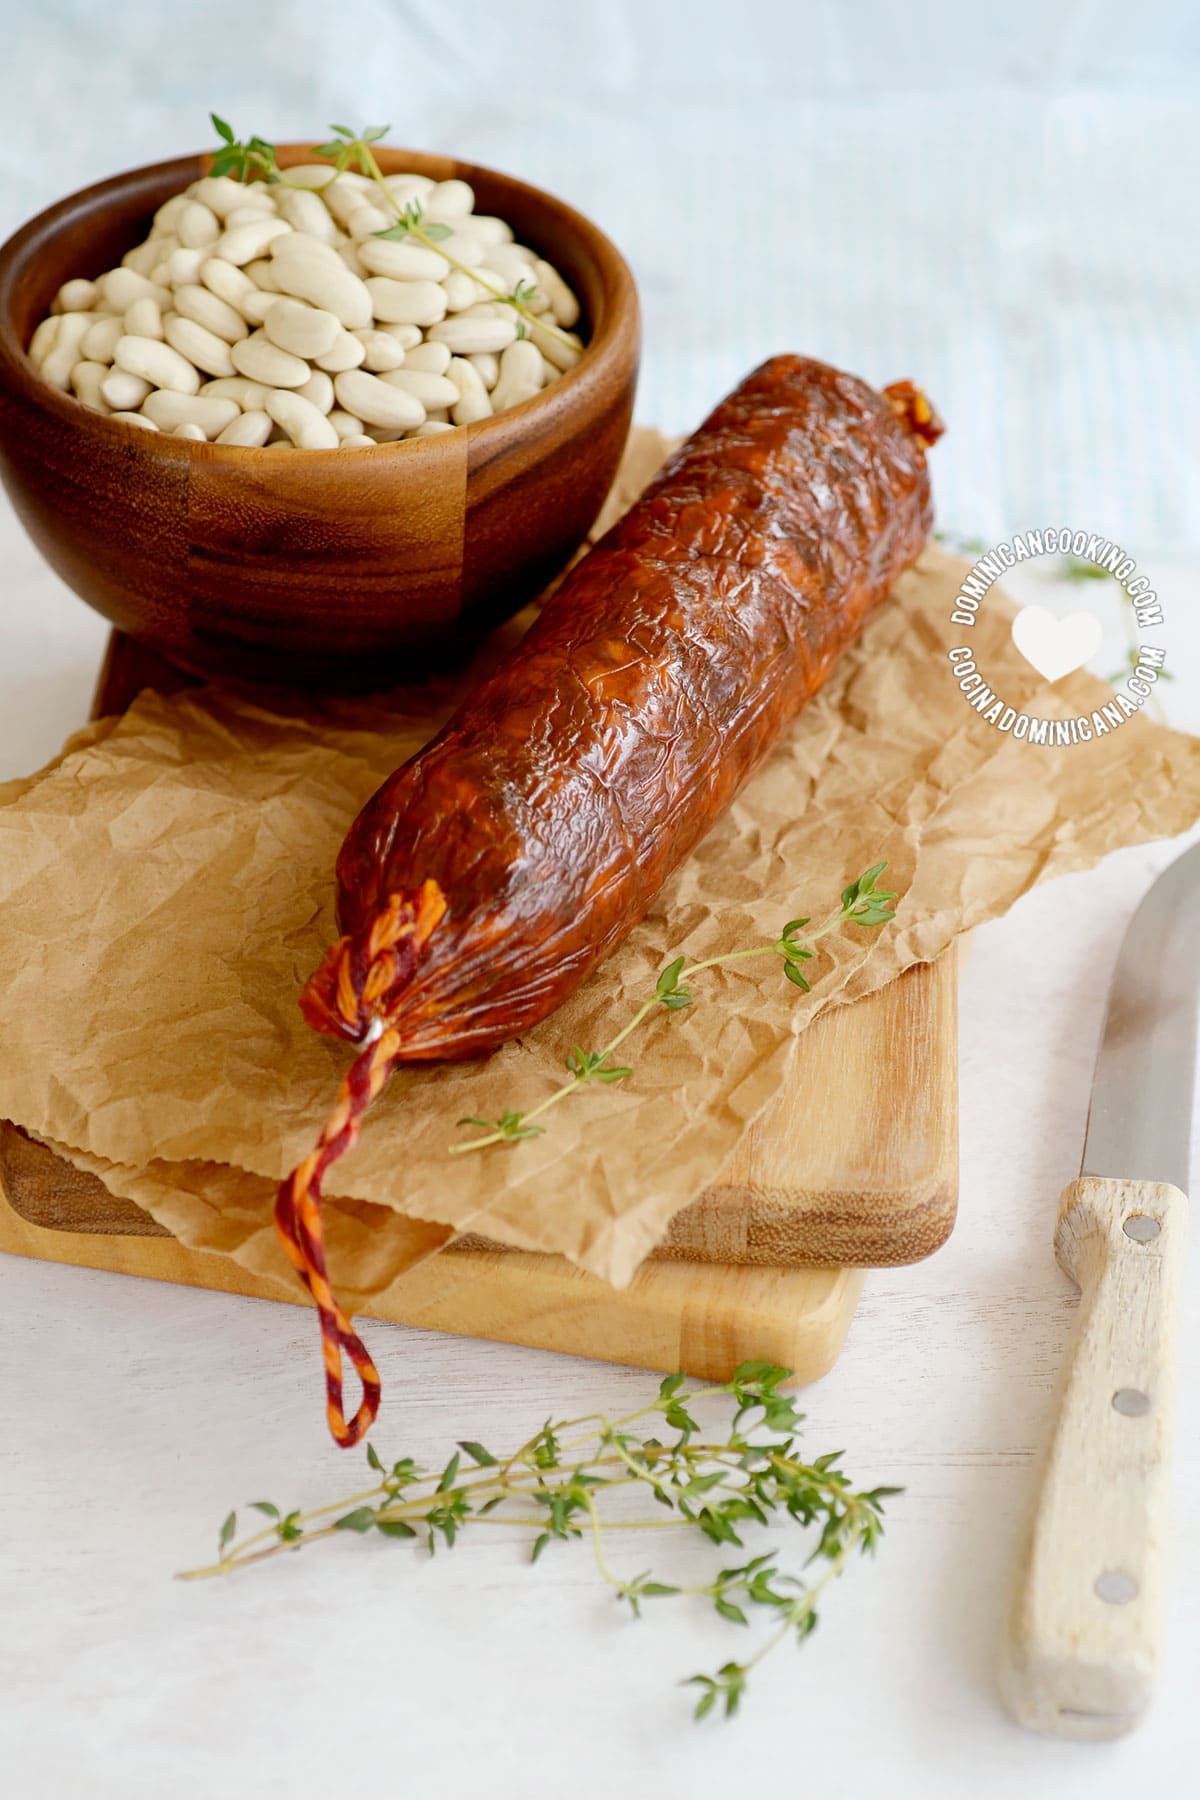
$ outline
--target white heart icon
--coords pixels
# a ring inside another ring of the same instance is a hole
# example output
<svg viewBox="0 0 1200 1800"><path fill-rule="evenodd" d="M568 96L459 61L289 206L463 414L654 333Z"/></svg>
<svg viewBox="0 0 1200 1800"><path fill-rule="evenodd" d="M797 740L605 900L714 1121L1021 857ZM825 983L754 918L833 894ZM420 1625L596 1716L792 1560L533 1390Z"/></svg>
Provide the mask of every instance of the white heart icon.
<svg viewBox="0 0 1200 1800"><path fill-rule="evenodd" d="M1020 653L1045 680L1054 683L1084 665L1100 649L1103 639L1103 626L1093 614L1077 612L1062 619L1039 605L1027 605L1015 616L1011 628L1013 641Z"/></svg>

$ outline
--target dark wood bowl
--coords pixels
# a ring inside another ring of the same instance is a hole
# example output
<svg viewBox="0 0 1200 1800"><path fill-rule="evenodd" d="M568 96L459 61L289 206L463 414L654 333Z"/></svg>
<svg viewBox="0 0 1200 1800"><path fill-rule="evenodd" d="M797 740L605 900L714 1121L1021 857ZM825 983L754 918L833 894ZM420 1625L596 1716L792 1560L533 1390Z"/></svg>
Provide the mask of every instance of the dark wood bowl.
<svg viewBox="0 0 1200 1800"><path fill-rule="evenodd" d="M101 274L145 236L155 208L208 169L208 157L184 157L122 174L69 197L32 220L0 249L0 475L26 528L53 567L77 593L117 626L191 671L322 686L380 685L456 652L527 601L564 566L590 526L615 474L630 422L639 356L639 310L632 274L612 243L589 220L546 192L481 166L404 149L379 149L383 168L470 181L482 211L508 219L519 238L555 263L582 300L586 349L576 366L540 394L501 415L434 437L357 450L279 452L199 443L136 430L98 414L41 380L24 353L34 328L66 278ZM280 146L282 165L310 159L309 146Z"/></svg>

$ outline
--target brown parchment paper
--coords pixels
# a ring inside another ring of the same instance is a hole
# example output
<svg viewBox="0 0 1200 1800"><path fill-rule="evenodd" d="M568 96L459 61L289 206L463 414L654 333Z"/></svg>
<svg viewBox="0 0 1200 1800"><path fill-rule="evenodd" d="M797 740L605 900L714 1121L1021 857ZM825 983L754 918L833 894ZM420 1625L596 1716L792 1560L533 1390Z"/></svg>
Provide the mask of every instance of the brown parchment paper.
<svg viewBox="0 0 1200 1800"><path fill-rule="evenodd" d="M1180 833L1200 817L1200 742L1139 717L1094 743L1054 750L1013 742L974 714L953 681L944 651L965 636L948 618L964 565L930 548L751 786L671 882L641 929L557 1015L486 1062L399 1070L328 1186L330 1264L351 1305L460 1232L472 1231L523 1248L558 1253L622 1285L675 1215L715 1179L741 1133L777 1088L798 1033L824 1008L860 998L1008 906L1034 883L1091 864L1116 846ZM379 699L309 703L206 688L167 699L146 692L124 717L83 731L48 771L0 791L0 1112L94 1171L188 1243L227 1254L258 1273L286 1273L269 1218L275 1184L312 1145L351 1052L302 1024L296 995L334 932L332 866L345 828L376 785L421 743L455 701L461 680ZM827 938L807 997L783 982L775 960L705 975L692 1010L655 1016L628 1047L636 1076L620 1086L591 1088L552 1114L544 1138L463 1158L448 1155L460 1117L525 1109L558 1083L568 1048L601 1044L646 995L662 965L768 941L789 916L826 913L849 878L883 858L902 897L896 922L878 933L851 928ZM1089 713L1110 691L1085 673L1048 688L1012 647L1007 603L992 591L971 637L984 673L1006 699L1041 715ZM617 505L645 480L664 449L662 439L636 433Z"/></svg>

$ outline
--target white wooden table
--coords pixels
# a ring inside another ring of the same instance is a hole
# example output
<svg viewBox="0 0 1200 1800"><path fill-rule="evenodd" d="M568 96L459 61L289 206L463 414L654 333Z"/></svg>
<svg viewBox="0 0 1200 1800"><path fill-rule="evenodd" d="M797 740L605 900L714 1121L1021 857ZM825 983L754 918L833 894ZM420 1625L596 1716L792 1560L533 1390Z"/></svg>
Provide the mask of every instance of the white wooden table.
<svg viewBox="0 0 1200 1800"><path fill-rule="evenodd" d="M1078 1164L1093 1053L1109 970L1128 912L1171 850L1161 845L1120 854L1098 871L1041 889L975 937L962 977L962 1191L960 1223L948 1247L925 1265L872 1275L840 1365L806 1397L812 1452L843 1446L854 1475L906 1485L876 1565L856 1566L828 1597L819 1634L803 1651L780 1649L758 1674L741 1720L694 1728L676 1679L742 1652L742 1640L698 1602L663 1602L636 1625L597 1582L586 1545L554 1550L530 1570L521 1531L481 1531L432 1561L408 1546L340 1540L218 1584L177 1585L173 1571L208 1558L225 1511L262 1495L299 1505L338 1497L356 1478L324 1436L312 1316L286 1307L0 1257L0 1786L25 1800L118 1795L127 1800L457 1793L527 1800L651 1793L704 1800L761 1787L838 1795L1111 1797L1184 1779L1185 1754L1198 1748L1200 1518L1200 1327L1191 1313L1183 1333L1171 1614L1161 1699L1139 1736L1111 1746L1073 1746L1027 1738L999 1712L992 1671L1014 1556L1075 1300L1049 1248L1055 1197ZM651 1379L623 1369L372 1324L389 1403L381 1447L432 1461L458 1436L514 1445L548 1415L635 1406ZM6 508L0 514L0 776L32 769L85 716L104 628L44 567ZM1176 723L1200 716L1200 648L1196 585L1185 566L1150 566L1169 609ZM621 1547L631 1572L664 1554L659 1538Z"/></svg>

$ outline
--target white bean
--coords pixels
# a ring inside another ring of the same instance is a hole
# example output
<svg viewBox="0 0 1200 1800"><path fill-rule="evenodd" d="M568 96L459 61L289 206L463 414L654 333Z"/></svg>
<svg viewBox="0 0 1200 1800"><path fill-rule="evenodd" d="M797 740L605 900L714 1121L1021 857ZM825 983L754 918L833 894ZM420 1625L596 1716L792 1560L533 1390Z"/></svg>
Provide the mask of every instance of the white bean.
<svg viewBox="0 0 1200 1800"><path fill-rule="evenodd" d="M158 208L153 218L152 237L174 234L176 222L190 202L190 193L183 192L172 196Z"/></svg>
<svg viewBox="0 0 1200 1800"><path fill-rule="evenodd" d="M237 417L240 410L234 400L160 390L148 395L142 406L143 413L163 431L173 431L179 426L187 423L198 425L207 437L214 437Z"/></svg>
<svg viewBox="0 0 1200 1800"><path fill-rule="evenodd" d="M348 434L340 439L339 447L343 449L374 448L378 444L376 439L363 433Z"/></svg>
<svg viewBox="0 0 1200 1800"><path fill-rule="evenodd" d="M426 411L455 405L461 397L454 382L446 376L419 370L412 370L405 366L391 371L383 377L389 384L411 395L418 400Z"/></svg>
<svg viewBox="0 0 1200 1800"><path fill-rule="evenodd" d="M494 388L499 377L499 357L493 352L479 352L470 355L468 359L478 372L486 389L490 392ZM446 346L437 346L444 349Z"/></svg>
<svg viewBox="0 0 1200 1800"><path fill-rule="evenodd" d="M197 394L200 378L196 368L169 344L127 334L118 340L114 353L114 364L131 374L137 375L150 382L152 386L187 395Z"/></svg>
<svg viewBox="0 0 1200 1800"><path fill-rule="evenodd" d="M361 339L353 333L343 329L331 350L317 360L317 367L333 374L360 367L365 360L365 346Z"/></svg>
<svg viewBox="0 0 1200 1800"><path fill-rule="evenodd" d="M438 221L456 221L473 212L475 203L474 191L464 180L450 179L435 184L424 196L423 211L426 216Z"/></svg>
<svg viewBox="0 0 1200 1800"><path fill-rule="evenodd" d="M329 163L298 164L287 168L286 175L288 181L310 189L320 189L330 182L332 171Z"/></svg>
<svg viewBox="0 0 1200 1800"><path fill-rule="evenodd" d="M121 266L128 268L153 280L156 267L177 245L177 240L168 237L164 239L149 238L143 243L126 252L121 259Z"/></svg>
<svg viewBox="0 0 1200 1800"><path fill-rule="evenodd" d="M435 185L430 177L413 173L399 173L385 176L383 182L402 207L411 199L419 199L423 201Z"/></svg>
<svg viewBox="0 0 1200 1800"><path fill-rule="evenodd" d="M447 375L459 393L459 400L451 409L451 415L456 425L466 425L490 416L492 410L489 397L477 370L464 357L454 356L449 364Z"/></svg>
<svg viewBox="0 0 1200 1800"><path fill-rule="evenodd" d="M332 377L324 371L318 369L313 371L308 380L296 391L313 405L324 416L332 410L335 396Z"/></svg>
<svg viewBox="0 0 1200 1800"><path fill-rule="evenodd" d="M194 321L173 312L166 314L163 323L164 335L169 344L203 373L215 377L231 377L235 372L228 342Z"/></svg>
<svg viewBox="0 0 1200 1800"><path fill-rule="evenodd" d="M481 269L477 272L454 269L441 284L446 295L447 309L450 313L460 312L471 306L494 299L496 287L495 278L487 269Z"/></svg>
<svg viewBox="0 0 1200 1800"><path fill-rule="evenodd" d="M523 402L538 393L541 387L542 355L530 340L519 340L506 348L501 356L499 378L490 396L494 412L500 412Z"/></svg>
<svg viewBox="0 0 1200 1800"><path fill-rule="evenodd" d="M517 339L517 322L515 314L507 318L470 313L461 313L432 326L428 336L434 341L446 343L457 357L479 352L499 352Z"/></svg>
<svg viewBox="0 0 1200 1800"><path fill-rule="evenodd" d="M338 374L334 383L337 400L344 409L372 425L407 429L422 423L425 417L425 408L416 397L398 389L379 377L359 368Z"/></svg>
<svg viewBox="0 0 1200 1800"><path fill-rule="evenodd" d="M255 288L252 292L247 294L240 303L240 310L243 317L251 326L261 326L265 321L267 313L281 296L275 291Z"/></svg>
<svg viewBox="0 0 1200 1800"><path fill-rule="evenodd" d="M173 231L184 248L197 249L213 244L221 235L221 227L216 216L209 208L198 201L192 199L173 223Z"/></svg>
<svg viewBox="0 0 1200 1800"><path fill-rule="evenodd" d="M270 388L300 388L308 378L311 372L307 362L272 343L266 336L264 330L260 329L233 345L231 351L233 367L239 373Z"/></svg>
<svg viewBox="0 0 1200 1800"><path fill-rule="evenodd" d="M244 204L248 190L245 184L227 176L218 177L208 176L196 181L189 191L192 198L209 209L219 219L224 219L236 208ZM179 208L173 217L178 217Z"/></svg>
<svg viewBox="0 0 1200 1800"><path fill-rule="evenodd" d="M133 302L126 312L124 318L124 332L130 335L156 339L161 341L164 337L162 311L158 303L146 295Z"/></svg>
<svg viewBox="0 0 1200 1800"><path fill-rule="evenodd" d="M114 312L123 314L135 300L146 296L154 300L164 309L170 305L171 297L169 290L153 282L131 269L117 268L100 277L98 285L105 300Z"/></svg>
<svg viewBox="0 0 1200 1800"><path fill-rule="evenodd" d="M41 321L35 329L28 348L28 357L35 369L41 369L47 356L53 348L60 326L60 315L52 314ZM88 327L88 333L95 327Z"/></svg>
<svg viewBox="0 0 1200 1800"><path fill-rule="evenodd" d="M55 297L54 305L59 312L67 313L92 311L101 295L101 291L97 283L81 278L66 281L59 289Z"/></svg>
<svg viewBox="0 0 1200 1800"><path fill-rule="evenodd" d="M205 441L207 435L200 426L191 422L185 422L174 428L171 434L175 437L195 441Z"/></svg>
<svg viewBox="0 0 1200 1800"><path fill-rule="evenodd" d="M423 340L421 329L416 325L405 323L383 323L378 328L385 333L393 337L406 351L421 344Z"/></svg>
<svg viewBox="0 0 1200 1800"><path fill-rule="evenodd" d="M500 276L503 283L511 290L519 282L531 282L534 272L534 257L532 253L514 244L505 243L489 246L483 260L484 266Z"/></svg>
<svg viewBox="0 0 1200 1800"><path fill-rule="evenodd" d="M281 189L277 203L279 215L297 232L333 246L337 233L335 222L319 196L307 190Z"/></svg>
<svg viewBox="0 0 1200 1800"><path fill-rule="evenodd" d="M381 330L364 329L353 333L364 346L364 366L369 372L380 373L398 368L404 363L406 354L404 347L391 335Z"/></svg>
<svg viewBox="0 0 1200 1800"><path fill-rule="evenodd" d="M166 260L166 270L167 280L170 286L197 282L209 252L204 248L187 248L181 247L172 251Z"/></svg>
<svg viewBox="0 0 1200 1800"><path fill-rule="evenodd" d="M174 295L175 309L178 314L227 342L237 341L248 334L247 325L236 307L219 297L206 286L194 284L185 284L176 288Z"/></svg>
<svg viewBox="0 0 1200 1800"><path fill-rule="evenodd" d="M288 434L297 449L336 449L339 444L338 434L315 405L298 393L278 391L267 395L266 409L272 420Z"/></svg>
<svg viewBox="0 0 1200 1800"><path fill-rule="evenodd" d="M114 315L98 320L90 326L81 341L81 355L89 360L111 365L117 340L124 332L123 320Z"/></svg>
<svg viewBox="0 0 1200 1800"><path fill-rule="evenodd" d="M79 360L82 341L94 319L90 313L72 312L58 315L58 329L49 348L42 358L40 372L44 380L65 391L69 386L71 371Z"/></svg>
<svg viewBox="0 0 1200 1800"><path fill-rule="evenodd" d="M579 359L583 348L581 340L572 332L565 333L568 342L564 343L559 333L551 333L540 323L535 323L530 329L530 338L546 358L559 372L569 370Z"/></svg>
<svg viewBox="0 0 1200 1800"><path fill-rule="evenodd" d="M266 410L251 410L241 414L222 430L214 440L219 444L232 444L247 447L261 447L266 444L271 432L273 422Z"/></svg>
<svg viewBox="0 0 1200 1800"><path fill-rule="evenodd" d="M343 264L336 254L330 255L322 245L316 252L306 251L280 256L272 261L272 274L280 291L331 313L348 329L371 326L373 319L373 301L367 286Z"/></svg>
<svg viewBox="0 0 1200 1800"><path fill-rule="evenodd" d="M451 353L448 347L442 344L427 342L422 342L405 351L404 366L408 368L441 375L445 374L451 359Z"/></svg>
<svg viewBox="0 0 1200 1800"><path fill-rule="evenodd" d="M340 247L344 241L336 236L331 242L301 231L293 231L288 237L276 239L270 248L270 255L273 262L285 258L296 256L305 256L325 258L326 262L335 267L341 260Z"/></svg>
<svg viewBox="0 0 1200 1800"><path fill-rule="evenodd" d="M446 238L437 240L443 254L452 262L469 266L482 265L487 251L487 245L482 239L471 234L469 230L455 230Z"/></svg>
<svg viewBox="0 0 1200 1800"><path fill-rule="evenodd" d="M242 376L234 376L226 378L217 378L204 383L200 390L200 396L231 400L245 411L255 411L264 409L267 386Z"/></svg>
<svg viewBox="0 0 1200 1800"><path fill-rule="evenodd" d="M199 273L200 281L207 290L232 307L237 308L246 296L257 291L256 286L252 278L244 269L240 269L220 258L210 257L202 263Z"/></svg>
<svg viewBox="0 0 1200 1800"><path fill-rule="evenodd" d="M244 271L258 290L277 294L280 290L276 281L273 262L267 257L254 260L245 266Z"/></svg>
<svg viewBox="0 0 1200 1800"><path fill-rule="evenodd" d="M405 280L423 279L441 281L450 273L451 265L441 253L416 243L370 238L357 245L359 259L370 273Z"/></svg>
<svg viewBox="0 0 1200 1800"><path fill-rule="evenodd" d="M120 422L136 426L140 429L157 432L159 428L149 419L137 412L118 410L114 410L109 417Z"/></svg>
<svg viewBox="0 0 1200 1800"><path fill-rule="evenodd" d="M539 284L548 298L555 322L561 327L568 328L576 324L580 316L580 305L575 295L555 268L543 259L536 259L534 266Z"/></svg>
<svg viewBox="0 0 1200 1800"><path fill-rule="evenodd" d="M322 199L338 224L345 228L352 213L360 208L373 190L373 183L348 171L333 179L323 191Z"/></svg>
<svg viewBox="0 0 1200 1800"><path fill-rule="evenodd" d="M290 234L292 228L283 220L271 214L265 214L261 218L225 231L215 242L211 253L237 266L243 266L261 257L276 238Z"/></svg>
<svg viewBox="0 0 1200 1800"><path fill-rule="evenodd" d="M108 367L101 363L88 360L81 360L75 364L70 376L70 385L77 398L92 410L108 413L109 407L102 394L102 385L109 372Z"/></svg>
<svg viewBox="0 0 1200 1800"><path fill-rule="evenodd" d="M421 438L439 435L456 428L449 421L428 419L420 426L413 429L409 435L413 438Z"/></svg>
<svg viewBox="0 0 1200 1800"><path fill-rule="evenodd" d="M496 216L480 214L472 212L469 222L469 229L489 245L512 244L514 237L513 229L506 221Z"/></svg>
<svg viewBox="0 0 1200 1800"><path fill-rule="evenodd" d="M286 296L280 296L267 310L262 326L272 343L296 356L312 359L325 354L333 348L342 328L337 318L331 313Z"/></svg>
<svg viewBox="0 0 1200 1800"><path fill-rule="evenodd" d="M117 412L132 412L139 408L152 390L152 384L143 378L118 368L114 368L108 372L101 386L102 397Z"/></svg>
<svg viewBox="0 0 1200 1800"><path fill-rule="evenodd" d="M369 202L351 210L346 223L346 229L351 238L357 243L377 232L389 229L395 222L394 216L384 212Z"/></svg>
<svg viewBox="0 0 1200 1800"><path fill-rule="evenodd" d="M447 298L442 286L429 280L397 281L387 277L369 277L365 286L375 317L381 321L429 326L444 318L447 308Z"/></svg>
<svg viewBox="0 0 1200 1800"><path fill-rule="evenodd" d="M362 434L363 424L361 419L340 408L334 408L325 416L338 434L339 439Z"/></svg>

